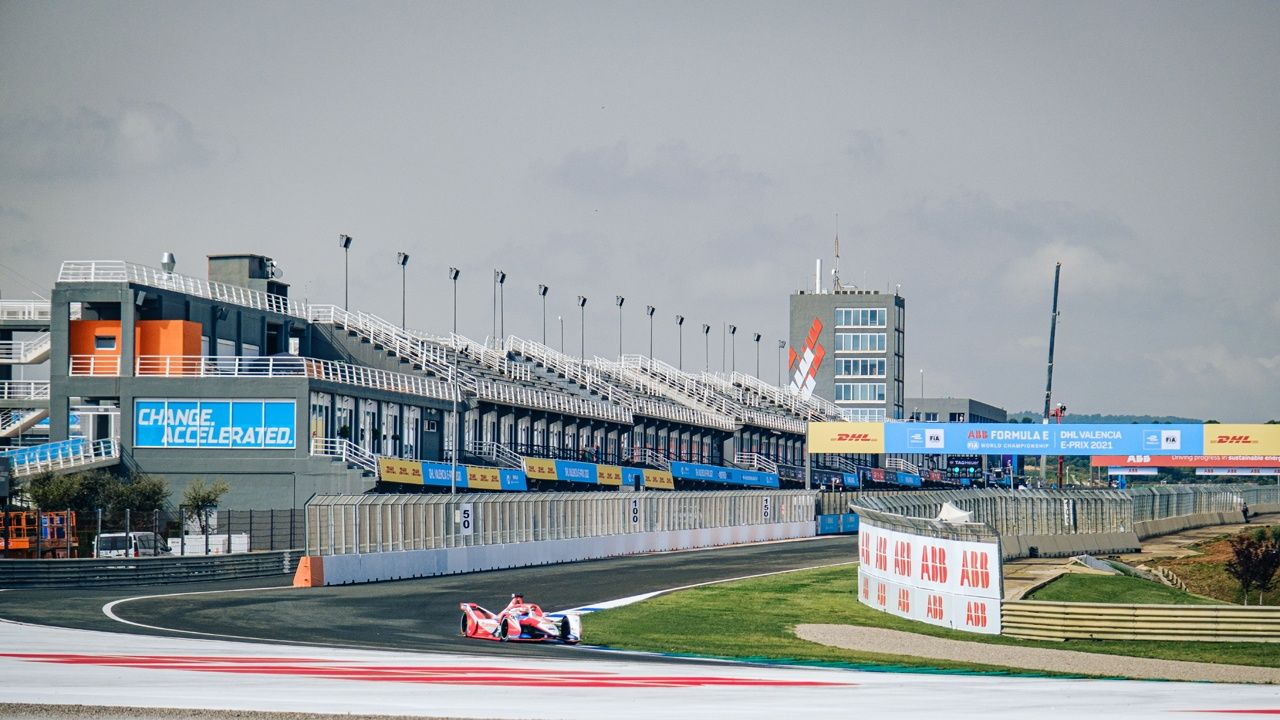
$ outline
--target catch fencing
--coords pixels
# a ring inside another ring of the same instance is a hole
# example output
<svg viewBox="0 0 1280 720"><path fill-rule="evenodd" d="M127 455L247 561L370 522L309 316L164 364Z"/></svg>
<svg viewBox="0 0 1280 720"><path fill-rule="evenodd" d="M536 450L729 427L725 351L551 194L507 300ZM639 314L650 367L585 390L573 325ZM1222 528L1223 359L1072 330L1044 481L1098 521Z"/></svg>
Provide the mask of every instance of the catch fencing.
<svg viewBox="0 0 1280 720"><path fill-rule="evenodd" d="M424 550L674 532L745 526L814 522L816 493L804 491L726 491L718 492L646 493L629 492L432 495L398 495L316 496L306 507L306 553L310 555L335 555Z"/></svg>

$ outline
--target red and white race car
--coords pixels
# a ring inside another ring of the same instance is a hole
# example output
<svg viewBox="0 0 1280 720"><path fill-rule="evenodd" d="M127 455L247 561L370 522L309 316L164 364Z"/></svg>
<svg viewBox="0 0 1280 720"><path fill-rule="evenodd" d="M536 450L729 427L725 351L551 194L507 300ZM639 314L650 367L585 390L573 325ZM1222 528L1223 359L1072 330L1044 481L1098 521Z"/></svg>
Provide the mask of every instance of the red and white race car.
<svg viewBox="0 0 1280 720"><path fill-rule="evenodd" d="M496 614L474 603L461 603L461 633L464 637L499 641L540 642L555 642L567 644L577 644L580 640L580 617L576 614L547 616L537 604L526 603L521 594L514 594L510 602L504 610Z"/></svg>

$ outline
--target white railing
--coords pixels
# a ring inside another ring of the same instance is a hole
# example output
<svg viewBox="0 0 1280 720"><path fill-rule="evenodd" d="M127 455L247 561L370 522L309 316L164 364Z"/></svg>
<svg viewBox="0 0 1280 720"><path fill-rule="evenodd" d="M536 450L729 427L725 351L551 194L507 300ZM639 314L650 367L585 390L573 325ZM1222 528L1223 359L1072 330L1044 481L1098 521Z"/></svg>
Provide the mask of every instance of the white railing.
<svg viewBox="0 0 1280 720"><path fill-rule="evenodd" d="M652 379L679 395L674 399L691 401L711 411L763 427L802 435L806 430L806 423L798 418L752 409L729 399L695 377L659 360L639 355L624 355L621 361L616 364L628 378L642 380L646 378ZM596 363L609 362L598 358Z"/></svg>
<svg viewBox="0 0 1280 720"><path fill-rule="evenodd" d="M345 439L327 438L311 438L310 455L330 457L341 460L347 464L377 475L378 471L377 456L353 443Z"/></svg>
<svg viewBox="0 0 1280 720"><path fill-rule="evenodd" d="M778 471L778 465L776 461L760 453L748 452L736 452L734 461L736 465L757 469L776 474Z"/></svg>
<svg viewBox="0 0 1280 720"><path fill-rule="evenodd" d="M425 377L330 361L288 356L256 357L221 356L210 357L190 356L139 356L134 371L139 376L184 377L255 377L264 378L305 377L316 380L445 400L461 399L460 390L449 383Z"/></svg>
<svg viewBox="0 0 1280 720"><path fill-rule="evenodd" d="M69 358L68 375L73 376L116 376L120 375L121 361L120 356L74 355Z"/></svg>
<svg viewBox="0 0 1280 720"><path fill-rule="evenodd" d="M49 415L49 409L45 408L32 409L8 410L0 411L0 438L8 438L25 432Z"/></svg>
<svg viewBox="0 0 1280 720"><path fill-rule="evenodd" d="M886 468L905 472L910 474L919 475L919 470L918 466L904 459L895 457L889 457L885 459L884 466Z"/></svg>
<svg viewBox="0 0 1280 720"><path fill-rule="evenodd" d="M631 423L633 419L632 413L624 407L561 393L553 393L531 388L486 380L478 380L475 393L478 398L487 401L592 418L622 423Z"/></svg>
<svg viewBox="0 0 1280 720"><path fill-rule="evenodd" d="M612 383L588 364L578 361L540 343L529 341L513 336L508 336L506 343L507 352L516 352L535 361L545 367L584 387L588 390L611 402L627 407L632 407L636 399L632 394Z"/></svg>
<svg viewBox="0 0 1280 720"><path fill-rule="evenodd" d="M13 456L13 475L19 477L97 464L110 464L106 461L119 458L119 442L115 439L104 439L91 442L81 440L51 444L56 446L42 452L24 452Z"/></svg>
<svg viewBox="0 0 1280 720"><path fill-rule="evenodd" d="M445 341L456 350L465 354L481 364L507 377L520 381L533 382L533 374L529 367L521 363L512 362L504 353L460 335L452 334Z"/></svg>
<svg viewBox="0 0 1280 720"><path fill-rule="evenodd" d="M632 410L633 414L669 420L682 423L708 427L712 427L731 432L737 429L737 423L730 418L681 405L665 399L638 397Z"/></svg>
<svg viewBox="0 0 1280 720"><path fill-rule="evenodd" d="M767 398L801 416L813 420L841 420L840 408L833 403L817 396L811 396L807 400L797 394L768 383L754 376L734 371L729 378L729 382Z"/></svg>
<svg viewBox="0 0 1280 720"><path fill-rule="evenodd" d="M95 261L66 261L61 265L58 282L130 282L155 288L171 290L216 301L303 318L307 317L306 306L302 303L280 296L229 284L205 281L195 278L118 260L99 260Z"/></svg>
<svg viewBox="0 0 1280 720"><path fill-rule="evenodd" d="M36 364L42 362L48 357L51 346L51 333L44 333L31 340L15 341L0 341L0 364Z"/></svg>
<svg viewBox="0 0 1280 720"><path fill-rule="evenodd" d="M17 401L34 400L48 400L50 396L50 383L46 381L0 381L0 400L13 400Z"/></svg>
<svg viewBox="0 0 1280 720"><path fill-rule="evenodd" d="M670 470L670 461L662 454L650 448L637 447L632 449L630 456L632 461L636 463L653 466L665 470Z"/></svg>
<svg viewBox="0 0 1280 720"><path fill-rule="evenodd" d="M471 440L465 444L466 452L477 457L482 457L492 462L498 463L506 467L515 468L523 468L523 457L499 443L480 440Z"/></svg>
<svg viewBox="0 0 1280 720"><path fill-rule="evenodd" d="M0 320L33 321L47 324L51 317L50 303L46 301L30 300L0 300Z"/></svg>

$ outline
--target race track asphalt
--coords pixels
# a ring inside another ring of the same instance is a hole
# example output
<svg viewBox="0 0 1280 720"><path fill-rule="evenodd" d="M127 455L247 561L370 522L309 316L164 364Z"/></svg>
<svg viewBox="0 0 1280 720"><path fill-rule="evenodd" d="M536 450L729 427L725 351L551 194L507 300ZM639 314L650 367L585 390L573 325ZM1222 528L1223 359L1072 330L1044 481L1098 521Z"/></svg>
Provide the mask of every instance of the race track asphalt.
<svg viewBox="0 0 1280 720"><path fill-rule="evenodd" d="M120 633L217 637L353 648L473 654L524 654L563 653L565 648L523 644L518 646L459 638L459 602L471 601L495 611L504 606L512 592L520 592L550 612L676 587L730 578L855 561L856 537L840 536L685 552L649 554L605 560L380 583L317 588L292 588L288 577L233 582L104 588L25 589L0 592L0 619ZM113 620L102 611L105 604L120 600L112 610L122 620L163 629L142 628ZM585 641L590 642L589 616L583 620Z"/></svg>

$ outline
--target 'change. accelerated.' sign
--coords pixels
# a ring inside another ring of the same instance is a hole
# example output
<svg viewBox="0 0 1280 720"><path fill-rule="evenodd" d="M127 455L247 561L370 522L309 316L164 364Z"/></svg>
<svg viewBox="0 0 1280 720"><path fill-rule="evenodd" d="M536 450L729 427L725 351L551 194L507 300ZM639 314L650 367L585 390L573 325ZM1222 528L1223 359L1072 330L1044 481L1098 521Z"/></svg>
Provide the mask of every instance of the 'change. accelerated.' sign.
<svg viewBox="0 0 1280 720"><path fill-rule="evenodd" d="M295 449L296 406L293 400L171 400L137 400L134 404L134 446L149 448Z"/></svg>

